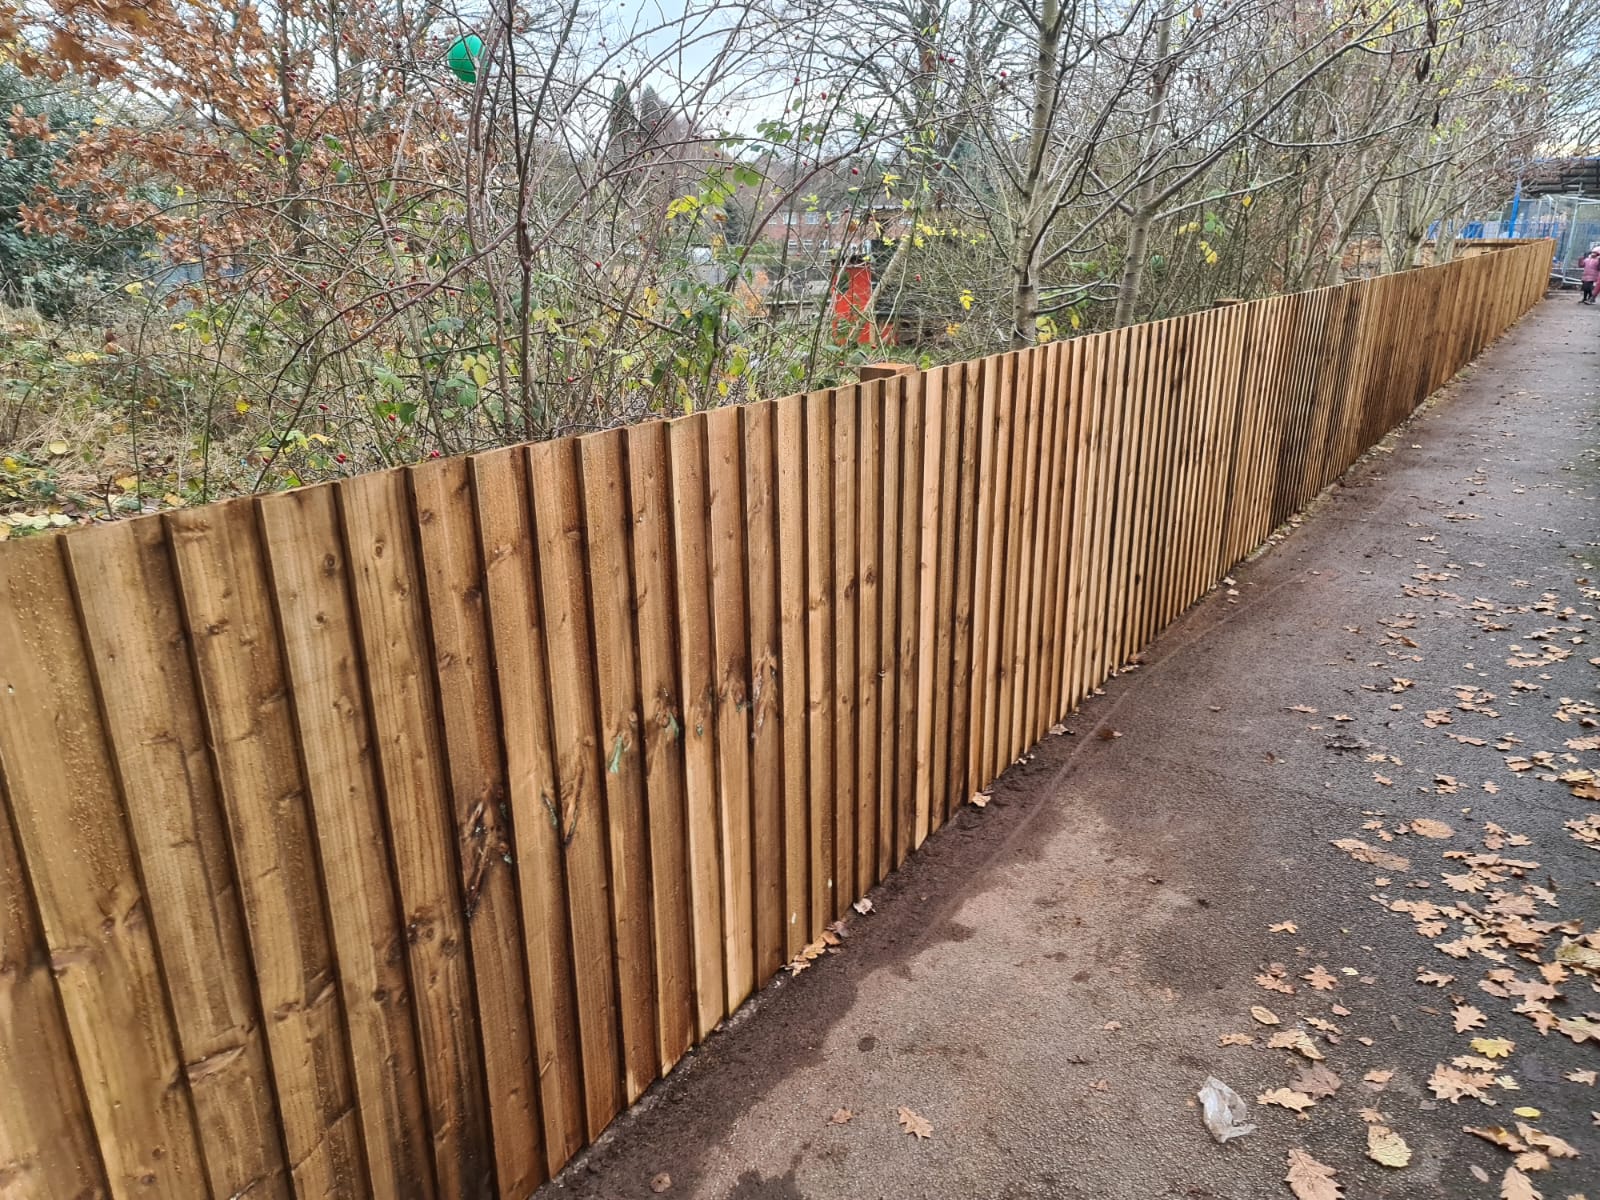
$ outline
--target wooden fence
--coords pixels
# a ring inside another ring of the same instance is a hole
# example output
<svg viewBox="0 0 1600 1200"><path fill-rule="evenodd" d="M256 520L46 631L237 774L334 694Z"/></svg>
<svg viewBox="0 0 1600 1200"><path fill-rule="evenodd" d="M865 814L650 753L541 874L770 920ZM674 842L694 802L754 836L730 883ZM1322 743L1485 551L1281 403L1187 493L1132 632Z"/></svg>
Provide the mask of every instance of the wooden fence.
<svg viewBox="0 0 1600 1200"><path fill-rule="evenodd" d="M0 1192L11 1197L525 1197L1108 675L1537 300L1546 282L1547 242L1444 266L1240 305L901 377L0 545Z"/></svg>

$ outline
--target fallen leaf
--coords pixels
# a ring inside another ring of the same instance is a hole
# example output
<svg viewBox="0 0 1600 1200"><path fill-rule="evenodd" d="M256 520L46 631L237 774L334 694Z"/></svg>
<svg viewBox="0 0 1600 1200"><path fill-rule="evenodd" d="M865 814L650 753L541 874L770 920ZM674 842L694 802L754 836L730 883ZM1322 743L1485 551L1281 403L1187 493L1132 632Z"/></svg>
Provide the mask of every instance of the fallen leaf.
<svg viewBox="0 0 1600 1200"><path fill-rule="evenodd" d="M1442 988L1455 981L1454 975L1443 974L1429 970L1419 968L1417 980L1418 983L1431 985Z"/></svg>
<svg viewBox="0 0 1600 1200"><path fill-rule="evenodd" d="M1317 1098L1325 1098L1336 1093L1342 1085L1340 1077L1324 1064L1318 1063L1301 1069L1289 1085L1295 1090Z"/></svg>
<svg viewBox="0 0 1600 1200"><path fill-rule="evenodd" d="M662 1172L653 1177L650 1182L651 1191L658 1194L668 1191L672 1185L672 1181L669 1174Z"/></svg>
<svg viewBox="0 0 1600 1200"><path fill-rule="evenodd" d="M1429 1087L1437 1098L1455 1103L1469 1096L1483 1103L1492 1103L1485 1090L1494 1084L1494 1076L1484 1072L1469 1072L1438 1063L1429 1079Z"/></svg>
<svg viewBox="0 0 1600 1200"><path fill-rule="evenodd" d="M1257 1005L1250 1008L1250 1015L1258 1022L1264 1025L1275 1025L1280 1024L1280 1018L1270 1010L1262 1006Z"/></svg>
<svg viewBox="0 0 1600 1200"><path fill-rule="evenodd" d="M1361 1120L1369 1124L1384 1124L1388 1119L1381 1111L1371 1108L1364 1108L1357 1111Z"/></svg>
<svg viewBox="0 0 1600 1200"><path fill-rule="evenodd" d="M864 897L852 903L852 907L859 913L863 915L870 913L873 909L873 902L868 898Z"/></svg>
<svg viewBox="0 0 1600 1200"><path fill-rule="evenodd" d="M1280 932L1293 934L1297 932L1297 926L1292 921L1285 921L1269 926L1269 932Z"/></svg>
<svg viewBox="0 0 1600 1200"><path fill-rule="evenodd" d="M1393 1070L1375 1070L1368 1071L1363 1077L1363 1082L1374 1092L1382 1092L1394 1074Z"/></svg>
<svg viewBox="0 0 1600 1200"><path fill-rule="evenodd" d="M1453 1014L1455 1033L1461 1033L1483 1027L1487 1021L1484 1013L1476 1007L1468 1005L1456 1008Z"/></svg>
<svg viewBox="0 0 1600 1200"><path fill-rule="evenodd" d="M1539 1118L1542 1114L1541 1110L1530 1106L1523 1106L1512 1109L1514 1115L1530 1119L1534 1119Z"/></svg>
<svg viewBox="0 0 1600 1200"><path fill-rule="evenodd" d="M1490 1059L1498 1059L1508 1057L1513 1050L1515 1043L1507 1039L1501 1038L1475 1038L1470 1043L1474 1050Z"/></svg>
<svg viewBox="0 0 1600 1200"><path fill-rule="evenodd" d="M1411 1160L1411 1150L1402 1137L1385 1126L1373 1124L1367 1127L1368 1157L1386 1167L1397 1169L1406 1167Z"/></svg>
<svg viewBox="0 0 1600 1200"><path fill-rule="evenodd" d="M1316 1104L1316 1100L1309 1095L1283 1087L1280 1087L1258 1095L1258 1103L1276 1105L1298 1113L1303 1112Z"/></svg>
<svg viewBox="0 0 1600 1200"><path fill-rule="evenodd" d="M1409 859L1373 847L1358 839L1351 838L1335 839L1331 844L1345 852L1357 861L1367 863L1396 871L1404 871L1409 869L1410 863Z"/></svg>
<svg viewBox="0 0 1600 1200"><path fill-rule="evenodd" d="M1452 827L1443 822L1429 818L1419 818L1411 821L1409 828L1415 833L1426 838L1435 839L1446 839L1455 835Z"/></svg>
<svg viewBox="0 0 1600 1200"><path fill-rule="evenodd" d="M1300 977L1309 983L1313 989L1321 991L1332 990L1336 984L1336 978L1330 973L1321 964L1317 964L1312 970Z"/></svg>
<svg viewBox="0 0 1600 1200"><path fill-rule="evenodd" d="M1120 1030L1122 1027L1121 1023L1116 1021L1109 1021L1102 1026L1104 1031L1113 1032Z"/></svg>
<svg viewBox="0 0 1600 1200"><path fill-rule="evenodd" d="M1317 715L1318 711L1316 708L1305 705L1296 705L1290 707L1288 711L1309 715Z"/></svg>
<svg viewBox="0 0 1600 1200"><path fill-rule="evenodd" d="M1526 1145L1515 1134L1501 1126L1478 1127L1466 1126L1463 1131L1480 1138L1512 1153L1519 1153L1527 1149Z"/></svg>
<svg viewBox="0 0 1600 1200"><path fill-rule="evenodd" d="M1291 1049L1314 1061L1322 1061L1325 1057L1302 1029L1292 1029L1281 1031L1270 1036L1268 1040L1269 1049Z"/></svg>
<svg viewBox="0 0 1600 1200"><path fill-rule="evenodd" d="M1284 1178L1297 1200L1342 1200L1343 1195L1342 1186L1334 1178L1336 1172L1300 1149L1291 1147L1287 1155L1287 1172Z"/></svg>
<svg viewBox="0 0 1600 1200"><path fill-rule="evenodd" d="M1565 1078L1572 1082L1591 1086L1595 1084L1597 1079L1597 1070L1574 1070L1566 1073Z"/></svg>
<svg viewBox="0 0 1600 1200"><path fill-rule="evenodd" d="M1475 1164L1469 1164L1469 1170L1479 1182L1489 1182L1490 1177L1487 1171Z"/></svg>
<svg viewBox="0 0 1600 1200"><path fill-rule="evenodd" d="M1509 1167L1506 1171L1502 1181L1500 1193L1501 1200L1543 1200L1542 1194L1536 1190L1528 1177L1514 1167Z"/></svg>
<svg viewBox="0 0 1600 1200"><path fill-rule="evenodd" d="M1219 1036L1219 1046L1247 1046L1254 1045L1254 1039L1251 1035L1242 1033L1230 1033Z"/></svg>
<svg viewBox="0 0 1600 1200"><path fill-rule="evenodd" d="M854 1116L853 1111L847 1108L840 1108L835 1111L830 1119L830 1124L840 1125L848 1123Z"/></svg>
<svg viewBox="0 0 1600 1200"><path fill-rule="evenodd" d="M927 1120L905 1106L901 1106L898 1110L898 1120L907 1135L920 1140L930 1139L934 1128Z"/></svg>
<svg viewBox="0 0 1600 1200"><path fill-rule="evenodd" d="M1513 1163L1517 1169L1525 1172L1547 1170L1551 1164L1548 1156L1541 1151L1531 1150L1517 1156Z"/></svg>

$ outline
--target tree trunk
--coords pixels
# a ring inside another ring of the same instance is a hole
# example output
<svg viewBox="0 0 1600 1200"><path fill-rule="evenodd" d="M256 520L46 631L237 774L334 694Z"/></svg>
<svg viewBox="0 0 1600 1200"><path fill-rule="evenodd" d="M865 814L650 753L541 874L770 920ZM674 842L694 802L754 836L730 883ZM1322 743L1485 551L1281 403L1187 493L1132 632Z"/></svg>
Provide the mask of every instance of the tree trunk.
<svg viewBox="0 0 1600 1200"><path fill-rule="evenodd" d="M1057 102L1059 52L1063 28L1063 15L1060 0L1043 0L1034 81L1034 90L1026 171L1018 195L1016 222L1011 253L1012 295L1011 348L1021 348L1034 342L1039 307L1038 286L1039 255L1046 212L1040 196L1045 156Z"/></svg>
<svg viewBox="0 0 1600 1200"><path fill-rule="evenodd" d="M1162 154L1157 150L1172 71L1169 62L1171 16L1165 13L1159 18L1156 29L1156 60L1152 75L1151 101L1141 139L1139 168L1145 174L1134 196L1125 258L1113 323L1118 327L1132 323L1142 283L1150 229L1156 214L1153 202L1156 188L1155 168Z"/></svg>

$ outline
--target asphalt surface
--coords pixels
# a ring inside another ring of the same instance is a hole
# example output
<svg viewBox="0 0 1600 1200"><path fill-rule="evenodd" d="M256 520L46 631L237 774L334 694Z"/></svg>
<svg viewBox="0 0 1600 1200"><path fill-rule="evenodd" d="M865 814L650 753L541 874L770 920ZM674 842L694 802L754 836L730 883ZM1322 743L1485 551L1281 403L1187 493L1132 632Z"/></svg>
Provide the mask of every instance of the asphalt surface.
<svg viewBox="0 0 1600 1200"><path fill-rule="evenodd" d="M841 951L767 988L540 1195L614 1199L660 1195L728 1200L917 1197L1265 1198L1290 1196L1285 1164L1297 1148L1333 1170L1347 1197L1496 1197L1517 1155L1462 1130L1503 1125L1519 1138L1533 1195L1600 1197L1600 1088L1565 1076L1600 1068L1600 1041L1581 1042L1583 1013L1600 1013L1600 975L1550 966L1562 941L1600 928L1600 829L1586 845L1567 824L1600 812L1557 776L1600 763L1580 739L1598 734L1600 535L1600 312L1561 294L1546 301L1272 544L1169 628L1142 658L999 781L986 809L967 808L874 895ZM1342 1085L1301 1115L1256 1100L1313 1064L1267 1039L1298 1028ZM1258 1131L1218 1146L1205 1132L1194 1093L1212 1074L1244 1095ZM1366 1156L1374 1120L1405 1139L1410 1165L1386 1168ZM1429 1086L1440 1065L1468 1077L1477 1094L1449 1101ZM909 1137L897 1119L902 1105L932 1125L930 1139ZM1449 826L1444 838L1399 831L1420 817ZM1330 843L1353 837L1369 848L1365 863ZM1579 1154L1528 1143L1517 1122ZM1440 987L1416 982L1421 969L1454 977ZM1250 1006L1265 1006L1280 1024L1258 1024ZM1380 1093L1363 1076L1389 1071Z"/></svg>

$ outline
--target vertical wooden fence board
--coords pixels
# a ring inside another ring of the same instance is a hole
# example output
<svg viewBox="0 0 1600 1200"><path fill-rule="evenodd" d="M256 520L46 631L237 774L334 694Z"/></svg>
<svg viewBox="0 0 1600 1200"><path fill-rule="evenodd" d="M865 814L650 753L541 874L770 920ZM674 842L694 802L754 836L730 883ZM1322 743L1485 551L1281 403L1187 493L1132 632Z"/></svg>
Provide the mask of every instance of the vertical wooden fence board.
<svg viewBox="0 0 1600 1200"><path fill-rule="evenodd" d="M1060 343L1050 343L1036 350L1035 384L1040 410L1040 427L1031 576L1030 614L1025 659L1027 674L1024 745L1030 745L1042 737L1055 717L1046 714L1052 644L1050 636L1054 581L1052 549L1057 528L1054 502L1059 479L1056 451L1059 427L1059 400L1056 364Z"/></svg>
<svg viewBox="0 0 1600 1200"><path fill-rule="evenodd" d="M995 380L992 471L984 473L981 485L989 496L986 566L982 573L988 587L984 605L985 626L981 675L983 700L980 736L981 753L978 789L985 788L997 777L1005 764L999 738L1002 700L1005 690L1003 667L1010 665L1004 642L1004 618L1008 576L1010 509L1009 471L1014 430L1016 355L1008 354L991 360Z"/></svg>
<svg viewBox="0 0 1600 1200"><path fill-rule="evenodd" d="M556 807L564 850L587 1132L593 1141L623 1106L623 1064L619 1039L616 941L613 934L607 820L601 776L604 768L597 716L597 695L585 556L581 485L575 442L558 440L528 447L529 491L533 507L556 776Z"/></svg>
<svg viewBox="0 0 1600 1200"><path fill-rule="evenodd" d="M555 760L551 742L550 692L546 676L543 619L524 450L498 450L469 459L484 572L495 683L499 705L533 1021L534 1047L548 1173L553 1175L584 1143L582 1076Z"/></svg>
<svg viewBox="0 0 1600 1200"><path fill-rule="evenodd" d="M779 616L780 647L778 673L781 696L783 752L784 955L791 960L810 938L812 905L810 897L811 873L807 666L809 656L806 642L808 621L806 488L808 483L805 397L790 397L775 403L776 439Z"/></svg>
<svg viewBox="0 0 1600 1200"><path fill-rule="evenodd" d="M717 807L722 858L722 881L728 1012L732 1012L754 990L754 912L752 888L750 721L750 676L745 567L746 563L742 441L739 407L727 406L705 414L708 465L712 600L711 605L719 791Z"/></svg>
<svg viewBox="0 0 1600 1200"><path fill-rule="evenodd" d="M894 867L898 867L916 846L917 738L917 714L920 658L921 554L924 442L924 390L919 376L906 379L901 424L901 502L899 522L897 688L898 714L896 747L894 833Z"/></svg>
<svg viewBox="0 0 1600 1200"><path fill-rule="evenodd" d="M1171 330L1171 321L1154 323L1149 330L1149 346L1144 377L1141 382L1145 415L1139 439L1139 483L1136 499L1136 517L1133 529L1134 551L1129 580L1130 600L1126 641L1122 649L1124 659L1136 656L1149 642L1148 625L1153 544L1165 535L1167 527L1157 510L1159 485L1164 468L1165 434L1169 418L1166 393L1168 340Z"/></svg>
<svg viewBox="0 0 1600 1200"><path fill-rule="evenodd" d="M215 781L206 747L177 590L162 523L130 521L101 526L60 542L67 558L110 749L149 910L212 1191L227 1196L243 1193L287 1197L291 1193L249 958Z"/></svg>
<svg viewBox="0 0 1600 1200"><path fill-rule="evenodd" d="M1063 480L1059 509L1057 538L1059 553L1056 575L1055 621L1051 713L1052 721L1060 721L1077 701L1071 690L1073 681L1071 667L1075 634L1075 599L1073 590L1078 570L1075 539L1078 522L1078 494L1081 482L1079 445L1081 434L1082 404L1081 399L1082 341L1074 338L1063 346L1058 365L1058 387L1063 407L1063 424L1061 449Z"/></svg>
<svg viewBox="0 0 1600 1200"><path fill-rule="evenodd" d="M337 483L355 621L356 647L363 663L377 769L399 899L440 1193L448 1196L481 1197L493 1194L493 1157L486 1110L481 1047L477 1035L456 856L428 638L428 627L405 472L387 471L360 475Z"/></svg>
<svg viewBox="0 0 1600 1200"><path fill-rule="evenodd" d="M810 890L811 910L807 941L814 940L834 917L834 770L834 505L833 472L834 448L832 396L825 392L814 392L805 397L807 624L807 696Z"/></svg>
<svg viewBox="0 0 1600 1200"><path fill-rule="evenodd" d="M119 797L58 538L46 538L6 546L0 578L0 773L34 898L113 1196L207 1196L205 1164L147 915L147 904L119 804Z"/></svg>
<svg viewBox="0 0 1600 1200"><path fill-rule="evenodd" d="M961 468L961 449L964 369L960 364L945 368L941 416L943 427L942 465L938 475L938 540L933 562L936 580L933 607L934 633L933 712L930 814L930 828L935 831L942 826L953 806L950 785L950 722L952 706L952 656L955 632L954 626L957 513Z"/></svg>
<svg viewBox="0 0 1600 1200"><path fill-rule="evenodd" d="M625 1090L629 1104L638 1098L660 1072L652 927L649 827L645 804L640 692L634 619L630 505L627 493L627 434L620 429L578 438L595 678L598 707L598 741L604 763L603 783Z"/></svg>
<svg viewBox="0 0 1600 1200"><path fill-rule="evenodd" d="M875 875L881 880L893 870L896 849L895 820L898 776L899 716L899 626L902 546L901 533L903 425L906 399L903 378L892 378L884 383L880 446L883 450L882 493L879 505L881 532L879 543L879 607L877 769L875 828Z"/></svg>
<svg viewBox="0 0 1600 1200"><path fill-rule="evenodd" d="M743 407L745 527L748 564L748 616L751 681L750 712L751 725L753 902L755 926L754 975L757 988L770 978L789 956L785 952L785 852L783 816L785 735L780 676L779 556L775 454L776 440L776 405L771 401Z"/></svg>
<svg viewBox="0 0 1600 1200"><path fill-rule="evenodd" d="M1105 348L1096 401L1097 420L1096 457L1097 483L1095 513L1089 562L1091 574L1088 612L1090 623L1086 636L1086 688L1097 688L1106 677L1106 631L1111 579L1110 572L1111 535L1116 511L1120 446L1119 414L1127 367L1127 334L1124 328L1105 334Z"/></svg>
<svg viewBox="0 0 1600 1200"><path fill-rule="evenodd" d="M1114 477L1118 500L1114 513L1106 635L1105 665L1108 672L1119 670L1126 660L1126 629L1129 610L1131 567L1134 552L1133 531L1137 516L1138 483L1144 464L1143 456L1138 453L1143 413L1149 325L1131 327L1128 334L1127 363L1117 404L1120 450L1117 472Z"/></svg>
<svg viewBox="0 0 1600 1200"><path fill-rule="evenodd" d="M715 742L715 686L712 644L708 497L706 486L706 441L703 415L673 421L668 429L674 511L673 530L677 577L676 611L684 720L686 823L698 1030L703 1039L728 1011L721 869L718 844L717 769Z"/></svg>
<svg viewBox="0 0 1600 1200"><path fill-rule="evenodd" d="M1042 351L1035 346L1018 354L1019 440L1013 443L1020 449L1019 468L1012 504L1015 539L1010 553L1011 581L1008 590L1008 621L1010 625L1008 681L1009 725L1002 733L1005 763L1015 762L1027 744L1028 684L1031 654L1028 634L1031 627L1035 569L1033 549L1037 525L1039 482L1039 451L1042 417Z"/></svg>
<svg viewBox="0 0 1600 1200"><path fill-rule="evenodd" d="M956 547L952 561L954 573L953 621L954 627L949 689L951 693L949 785L951 811L969 799L969 764L973 663L974 585L976 546L979 447L984 361L978 360L964 364L960 408L961 432L956 521Z"/></svg>
<svg viewBox="0 0 1600 1200"><path fill-rule="evenodd" d="M1072 530L1069 660L1066 665L1068 708L1076 708L1088 692L1090 610L1092 605L1093 533L1099 481L1097 446L1102 440L1100 402L1106 336L1092 335L1073 343L1079 354L1077 390L1079 412L1076 455L1076 502Z"/></svg>
<svg viewBox="0 0 1600 1200"><path fill-rule="evenodd" d="M938 369L923 374L920 410L921 430L919 525L916 536L917 564L916 644L917 648L915 723L915 783L912 848L920 847L931 829L933 710L937 651L935 621L942 465L945 371ZM906 542L912 542L908 525Z"/></svg>
<svg viewBox="0 0 1600 1200"><path fill-rule="evenodd" d="M7 901L0 905L0 1080L0 1178L8 1196L21 1200L99 1200L108 1194L93 1127L52 972L49 952L33 905L9 811L12 804L0 778L0 893Z"/></svg>
<svg viewBox="0 0 1600 1200"><path fill-rule="evenodd" d="M340 986L349 1027L357 1095L374 1195L433 1196L435 1192L431 1145L406 961L406 933L400 918L385 827L349 587L351 568L340 532L333 488L321 487L283 493L257 502L269 563L332 928Z"/></svg>
<svg viewBox="0 0 1600 1200"><path fill-rule="evenodd" d="M427 601L457 859L474 985L475 1017L481 1035L498 1196L505 1200L522 1200L547 1174L539 1110L523 933L515 870L514 847L485 605L485 589L468 460L453 458L409 469Z"/></svg>
<svg viewBox="0 0 1600 1200"><path fill-rule="evenodd" d="M652 422L629 428L627 453L633 562L633 595L642 703L642 746L648 815L651 906L654 930L660 1069L665 1075L695 1041L694 957L692 949L684 767L684 738L677 639L671 481L666 423Z"/></svg>
<svg viewBox="0 0 1600 1200"><path fill-rule="evenodd" d="M1024 540L1027 497L1032 474L1027 455L1030 424L1033 413L1028 355L1019 351L1006 355L1007 368L1011 373L1011 417L1007 435L1007 485L1003 507L1005 536L1002 574L1000 578L997 667L993 682L996 693L996 712L990 778L997 778L1015 758L1013 712L1019 701L1016 675L1020 666L1017 643L1019 622L1018 601L1027 592L1022 573L1028 557Z"/></svg>
<svg viewBox="0 0 1600 1200"><path fill-rule="evenodd" d="M833 918L840 918L855 898L856 854L856 727L858 590L857 523L859 387L846 387L836 390L833 397L833 574L833 675L834 815Z"/></svg>
<svg viewBox="0 0 1600 1200"><path fill-rule="evenodd" d="M884 385L877 382L863 384L859 394L858 475L857 489L859 522L858 556L859 604L856 697L857 707L855 805L856 850L853 895L862 896L878 881L878 821L881 712L882 620L883 437Z"/></svg>
<svg viewBox="0 0 1600 1200"><path fill-rule="evenodd" d="M368 1177L355 1103L351 1062L303 770L298 752L286 674L253 501L238 500L165 514L198 690L244 914L287 1156L297 1196L368 1195Z"/></svg>
<svg viewBox="0 0 1600 1200"><path fill-rule="evenodd" d="M972 484L975 494L973 596L970 616L972 648L968 683L969 703L967 769L964 794L969 799L988 785L986 732L990 701L988 683L990 664L988 631L993 587L991 576L998 561L994 544L995 512L994 478L997 453L1000 389L999 359L991 357L982 360L978 414L979 466Z"/></svg>

